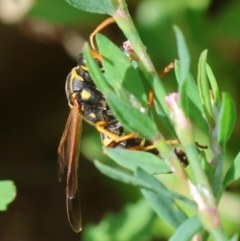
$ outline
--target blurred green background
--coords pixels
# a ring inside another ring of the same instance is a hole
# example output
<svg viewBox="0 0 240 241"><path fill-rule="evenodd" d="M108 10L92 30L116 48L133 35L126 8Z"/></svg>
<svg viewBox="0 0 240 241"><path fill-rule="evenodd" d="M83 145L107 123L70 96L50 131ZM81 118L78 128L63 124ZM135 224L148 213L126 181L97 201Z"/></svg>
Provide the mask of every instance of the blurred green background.
<svg viewBox="0 0 240 241"><path fill-rule="evenodd" d="M79 174L82 212L85 234L74 234L68 224L65 207L65 182L58 183L57 148L69 111L64 89L66 76L76 64L76 60L84 42L95 28L106 16L82 12L73 8L63 0L0 0L0 104L1 108L0 143L0 180L10 179L14 181L17 187L17 196L6 212L0 213L0 241L13 241L88 240L108 241L99 234L96 239L90 239L86 225L99 223L106 213L119 213L126 203L135 203L140 197L139 191L135 188L111 180L98 173L91 162L94 158L107 159L102 154L99 135L94 128L84 123L82 141L82 153ZM203 49L209 49L208 61L214 72L221 90L230 93L234 99L238 110L239 103L240 55L240 2L236 0L167 0L127 0L128 7L142 39L156 67L159 72L177 56L176 45L172 25L177 24L184 33L190 51L192 62L192 73L196 78L198 58ZM224 196L222 204L222 213L228 233L239 231L240 215L239 182L232 185ZM166 240L169 230L165 225L158 221L151 226L151 234L142 235L143 240ZM238 152L239 146L240 127L237 122L232 138L228 144L226 166L231 162ZM106 35L119 47L126 40L117 26L113 24L102 31ZM174 73L170 73L163 81L170 92L175 90ZM156 220L156 216L152 214L145 220ZM145 211L140 200L140 209ZM122 222L114 224L120 228Z"/></svg>

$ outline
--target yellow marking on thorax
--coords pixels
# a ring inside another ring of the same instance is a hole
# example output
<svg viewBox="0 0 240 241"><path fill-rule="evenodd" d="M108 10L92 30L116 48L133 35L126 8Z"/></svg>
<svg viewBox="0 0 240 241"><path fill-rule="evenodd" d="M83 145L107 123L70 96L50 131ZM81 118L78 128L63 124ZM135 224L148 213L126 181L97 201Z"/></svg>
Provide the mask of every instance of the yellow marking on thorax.
<svg viewBox="0 0 240 241"><path fill-rule="evenodd" d="M85 65L80 65L80 68L84 71L88 72L88 67L84 66ZM103 73L104 70L102 66L100 69Z"/></svg>
<svg viewBox="0 0 240 241"><path fill-rule="evenodd" d="M83 81L85 80L81 77L83 76L80 76L77 72L76 67L72 69L71 76L71 80L75 78L81 80L79 81Z"/></svg>
<svg viewBox="0 0 240 241"><path fill-rule="evenodd" d="M91 93L86 90L83 89L81 93L82 100L83 99L87 100L91 97Z"/></svg>
<svg viewBox="0 0 240 241"><path fill-rule="evenodd" d="M86 66L82 65L80 65L80 68L85 71L88 72L88 68Z"/></svg>
<svg viewBox="0 0 240 241"><path fill-rule="evenodd" d="M70 93L73 93L73 83L74 79L76 79L80 81L84 81L85 80L81 77L83 76L80 76L77 72L76 67L74 67L71 72L70 80L69 85Z"/></svg>

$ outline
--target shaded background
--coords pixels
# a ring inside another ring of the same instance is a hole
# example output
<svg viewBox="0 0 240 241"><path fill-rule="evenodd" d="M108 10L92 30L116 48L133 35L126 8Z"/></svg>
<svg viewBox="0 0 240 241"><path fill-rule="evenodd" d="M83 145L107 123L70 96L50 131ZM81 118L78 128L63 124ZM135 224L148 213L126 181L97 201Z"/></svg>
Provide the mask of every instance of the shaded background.
<svg viewBox="0 0 240 241"><path fill-rule="evenodd" d="M15 201L9 205L7 212L0 213L0 241L18 241L83 240L82 234L74 234L68 224L65 207L65 182L58 183L57 150L58 145L69 111L64 91L65 77L76 64L76 58L81 49L84 42L95 28L106 16L81 12L71 7L63 0L0 0L0 106L1 110L0 127L0 180L13 180L17 188L17 195ZM238 108L239 104L240 54L240 3L236 0L209 1L205 0L186 1L147 0L143 1L129 0L128 4L130 12L152 59L156 67L159 71L177 56L175 39L171 25L176 24L182 29L189 47L192 60L192 74L196 76L198 56L206 48L210 49L208 60L220 85L220 89L230 93L233 97ZM126 203L138 201L140 194L136 189L116 182L105 177L96 170L91 162L94 158L105 159L101 152L101 146L98 134L94 128L84 123L82 141L82 153L79 173L80 181L81 202L84 228L91 223L97 224L104 217L105 213L114 212L118 213ZM239 125L237 124L233 135L228 146L228 157L230 163L239 150ZM120 47L125 38L115 24L104 28L103 32ZM238 230L240 220L234 217L225 217L229 233ZM239 198L236 194L230 201L235 215L239 215ZM239 182L229 188L229 192L237 194L239 188ZM165 237L164 230L160 233L156 232L151 236L158 240ZM171 90L171 86L166 82L167 87ZM226 203L226 207L231 204Z"/></svg>

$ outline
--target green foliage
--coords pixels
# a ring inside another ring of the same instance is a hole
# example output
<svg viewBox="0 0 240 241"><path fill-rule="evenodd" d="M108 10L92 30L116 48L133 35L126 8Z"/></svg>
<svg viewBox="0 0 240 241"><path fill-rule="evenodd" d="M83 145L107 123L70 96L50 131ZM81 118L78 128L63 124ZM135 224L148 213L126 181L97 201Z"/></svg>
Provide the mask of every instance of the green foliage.
<svg viewBox="0 0 240 241"><path fill-rule="evenodd" d="M180 65L178 69L178 80L179 86L180 102L181 106L183 109L185 113L185 115L189 116L189 109L187 91L187 83L186 81L189 74L190 64L190 58L188 50L186 45L185 40L180 30L177 26L174 26L174 30L176 35L178 48L179 65Z"/></svg>
<svg viewBox="0 0 240 241"><path fill-rule="evenodd" d="M179 28L176 26L174 26L174 30L176 35L178 50L178 55L180 62L179 61L180 66L179 67L180 71L179 78L179 83L181 89L181 85L183 85L186 78L189 73L190 65L190 58L188 49L183 35Z"/></svg>
<svg viewBox="0 0 240 241"><path fill-rule="evenodd" d="M223 161L226 144L234 127L236 116L234 104L229 95L223 93L221 101L217 82L207 60L207 50L202 53L199 60L198 68L197 85L190 71L190 58L183 35L178 27L174 27L177 39L179 60L175 62L175 70L177 81L179 85L179 94L167 96L163 86L156 75L150 59L146 53L144 47L138 44L140 40L130 19L121 20L121 16L117 16L116 20L123 32L129 39L137 57L138 66L135 70L131 65L127 57L113 44L105 37L99 34L96 39L100 54L103 58L104 76L91 56L89 46L85 46L84 53L90 73L100 91L104 94L111 109L116 117L127 131L136 133L141 137L153 141L169 169L161 164L162 160L157 157L147 153L132 152L127 150L117 150L105 149L106 153L118 164L130 170L131 172L120 170L95 162L96 167L104 174L114 179L140 187L143 194L157 214L177 232L170 238L175 241L178 236L183 240L187 240L193 236L202 228L209 232L215 240L227 240L224 230L215 223L219 216L213 217L212 212L217 213L216 201L218 202L223 190ZM159 118L165 117L165 125L171 125L186 152L194 177L188 176L180 165L178 160L173 152L166 144L162 134L155 123L156 121L147 115L145 100L147 95L142 81L146 80L154 90L155 98L160 114ZM183 209L175 201L179 200L195 209L191 199L186 198L170 190L151 174L165 172L169 170L174 170L180 181L192 194L192 198L199 210L195 217L189 218ZM200 163L194 139L194 130L191 124L192 120L200 127L211 145L214 167L209 166L209 157L202 158L203 164ZM238 159L236 159L235 165L231 167L225 178L225 186L238 177ZM119 8L128 15L127 10L120 3ZM214 211L206 212L201 206ZM190 232L183 232L187 225ZM144 77L139 74L139 70L143 73ZM213 96L211 96L210 87L212 90ZM129 33L130 28L133 33ZM208 181L213 178L213 182Z"/></svg>
<svg viewBox="0 0 240 241"><path fill-rule="evenodd" d="M152 229L155 217L154 213L148 204L145 200L140 200L133 205L127 205L122 211L119 215L108 215L97 225L93 225L89 226L84 230L83 237L85 241L92 241L96 240L113 241L111 240L117 241L148 240L154 236Z"/></svg>
<svg viewBox="0 0 240 241"><path fill-rule="evenodd" d="M198 83L200 95L201 100L203 108L207 118L209 124L212 126L214 125L213 120L213 113L210 96L209 91L209 82L207 78L206 67L207 51L205 50L201 55L199 60L198 71Z"/></svg>
<svg viewBox="0 0 240 241"><path fill-rule="evenodd" d="M187 217L183 210L178 206L174 200L175 199L170 199L160 193L156 193L155 191L150 191L152 190L142 188L141 190L144 196L148 201L157 214L167 223L172 227L175 229L183 222L187 219ZM160 182L154 177L148 174L144 171L140 169L135 173L137 177L142 179L146 183L150 183L148 184L152 186L157 188L155 189L160 189L167 191L167 190L164 185Z"/></svg>
<svg viewBox="0 0 240 241"><path fill-rule="evenodd" d="M65 9L66 2L57 3L44 0L38 2L28 14L32 16L41 16L48 21L66 23L76 22L83 19L91 20L91 16L81 11L111 15L130 42L136 54L138 66L135 68L120 49L105 37L99 34L96 38L99 51L103 58L104 76L91 56L88 45L84 46L84 53L90 73L97 86L105 96L110 107L116 117L127 131L136 133L142 138L146 138L154 142L161 154L161 158L146 152L114 149L105 149L105 153L115 161L121 167L110 167L99 162L95 162L96 167L104 174L114 179L139 187L145 197L156 213L175 230L170 240L189 240L201 230L212 235L213 240L229 240L223 228L213 221L219 218L217 205L225 188L240 177L240 159L239 155L233 160L225 176L224 164L227 160L226 155L226 147L236 122L236 108L232 97L228 94L219 90L219 82L221 78L234 90L239 91L228 78L234 78L234 74L223 75L223 70L229 63L224 66L219 62L221 54L214 50L217 45L224 44L219 40L228 41L225 34L229 32L236 42L240 41L239 29L235 20L240 8L240 3L235 3L214 21L204 19L204 15L207 5L203 6L201 0L194 6L187 1L172 4L162 1L143 1L146 7L154 12L154 5L161 12L152 23L150 18L136 17L143 41L157 66L162 65L159 61L160 52L166 62L176 57L174 40L170 25L174 22L181 23L181 27L174 27L177 43L178 58L175 62L176 83L178 83L178 97L167 96L166 83L160 80L152 62L147 53L131 20L124 1L104 0L66 0L69 4L82 11L70 7ZM128 207L118 216L108 216L98 226L86 228L85 240L141 240L141 238L148 240L153 237L150 229L153 222L153 214L141 201L135 205ZM181 166L172 149L164 141L168 138L161 132L165 128L179 140L187 155L190 164L186 172ZM167 176L177 175L178 181L175 186L184 188L187 197L175 192L153 174L166 173L171 170L175 173ZM154 109L158 116L154 119L149 115L147 106L148 86L154 89ZM209 47L211 53L208 58L213 68L207 63L207 50L203 51L197 64L195 60L205 46ZM208 152L196 148L195 142L209 143ZM189 52L191 53L192 69L198 67L197 81L191 72ZM180 201L190 207L193 217L178 203ZM191 42L188 48L180 28L184 31L185 35ZM212 42L206 44L205 36L210 36ZM226 54L230 59L234 57L233 51ZM158 122L164 123L165 127L159 128ZM198 128L202 131L203 135L199 137ZM230 240L237 240L236 234Z"/></svg>
<svg viewBox="0 0 240 241"><path fill-rule="evenodd" d="M202 107L199 93L198 89L197 84L190 72L186 78L186 94L188 97L188 103L190 111L189 114L191 116L195 123L207 136L209 132L209 128L206 120L203 116L202 114L203 112L203 107ZM175 72L177 81L179 82L179 62L177 59L175 62Z"/></svg>
<svg viewBox="0 0 240 241"><path fill-rule="evenodd" d="M130 97L130 93L134 96L135 100L145 108L147 107L147 96L144 90L144 87L140 76L138 72L134 68L128 58L121 49L116 47L112 42L103 35L99 34L96 39L98 47L101 51L103 58L102 64L106 74L105 75L108 82L113 88L118 96L120 96L125 99L129 101Z"/></svg>
<svg viewBox="0 0 240 241"><path fill-rule="evenodd" d="M114 14L114 9L112 5L111 0L103 0L99 1L91 0L86 1L72 0L66 0L70 5L74 6L74 7L84 11L96 13L103 14L107 14L111 15Z"/></svg>
<svg viewBox="0 0 240 241"><path fill-rule="evenodd" d="M16 193L16 188L13 182L8 180L4 180L6 181L0 181L0 211L6 211L7 209L8 204L9 204L15 199Z"/></svg>
<svg viewBox="0 0 240 241"><path fill-rule="evenodd" d="M181 241L190 240L194 235L195 234L200 231L200 230L202 226L200 221L197 215L193 217L188 219L184 222L181 225L172 236L169 241Z"/></svg>
<svg viewBox="0 0 240 241"><path fill-rule="evenodd" d="M138 169L135 171L135 175L121 171L103 164L97 161L93 162L97 168L104 174L111 178L130 184L138 186L154 192L158 193L164 197L172 200L177 199L183 202L187 205L193 209L195 208L195 205L189 200L182 195L179 194L174 192L170 191L164 187L164 185L159 182L156 182L155 179L152 179L152 176L143 170L142 169Z"/></svg>
<svg viewBox="0 0 240 241"><path fill-rule="evenodd" d="M28 14L33 17L42 19L49 22L56 23L68 24L73 23L77 21L81 21L87 18L91 19L87 13L83 11L79 14L79 10L76 9L67 4L65 1L53 0L50 1L46 0L42 0L37 2L29 12Z"/></svg>
<svg viewBox="0 0 240 241"><path fill-rule="evenodd" d="M224 188L226 188L230 183L239 179L240 177L240 152L234 160L231 166L226 174L224 181Z"/></svg>
<svg viewBox="0 0 240 241"><path fill-rule="evenodd" d="M169 166L161 159L155 155L151 154L151 153L139 151L135 151L127 150L123 152L123 151L119 149L105 148L104 147L104 152L118 164L132 171L134 171L139 167L143 169L149 173L150 174L158 174L169 173L170 171Z"/></svg>
<svg viewBox="0 0 240 241"><path fill-rule="evenodd" d="M119 91L119 84L116 84L117 81L116 78L110 80L115 84L111 84L115 89L117 93L121 94L123 96L119 96L113 92L102 74L90 53L90 52L86 45L84 52L86 59L90 66L89 71L96 81L95 82L99 90L104 94L108 101L108 104L116 117L128 131L138 133L142 136L148 139L154 139L158 132L156 125L149 117L146 113L145 108L140 105L138 109L131 105L128 100L126 100L124 91ZM109 72L110 76L114 75L115 69L113 68L109 68ZM131 75L124 74L119 76L132 77ZM106 50L108 54L112 52L111 48ZM125 80L130 83L129 79ZM136 99L136 103L140 100ZM140 119L143 121L136 121ZM99 41L101 40L99 35ZM120 103L117 106L116 103ZM124 87L127 88L126 84ZM107 40L103 38L106 42ZM127 91L131 93L128 89Z"/></svg>
<svg viewBox="0 0 240 241"><path fill-rule="evenodd" d="M230 95L226 93L223 93L222 96L222 103L219 112L219 116L217 120L218 141L221 146L223 149L224 151L227 141L229 140L230 136L231 135L236 122L236 110L235 105Z"/></svg>

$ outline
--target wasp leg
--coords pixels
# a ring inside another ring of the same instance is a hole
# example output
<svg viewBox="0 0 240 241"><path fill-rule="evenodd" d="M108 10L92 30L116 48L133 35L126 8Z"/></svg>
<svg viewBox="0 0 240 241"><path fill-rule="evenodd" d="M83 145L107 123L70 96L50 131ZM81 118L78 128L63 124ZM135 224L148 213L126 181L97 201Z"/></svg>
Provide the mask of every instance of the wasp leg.
<svg viewBox="0 0 240 241"><path fill-rule="evenodd" d="M115 22L114 18L110 17L111 18L108 18L105 20L99 25L97 27L92 33L90 36L90 43L93 50L97 51L97 50L94 43L94 38L97 33L110 24Z"/></svg>
<svg viewBox="0 0 240 241"><path fill-rule="evenodd" d="M92 49L90 50L92 57L93 57L101 62L103 61L103 57L100 55L101 54L96 51L97 50Z"/></svg>
<svg viewBox="0 0 240 241"><path fill-rule="evenodd" d="M139 145L134 146L126 148L126 149L133 150L146 151L150 151L156 149L156 146L151 142L145 140L147 139L142 139L140 143L139 144Z"/></svg>
<svg viewBox="0 0 240 241"><path fill-rule="evenodd" d="M137 138L137 135L133 133L128 134L121 136L116 135L118 134L113 133L110 131L104 128L108 125L108 121L103 121L105 120L97 122L95 126L97 130L101 133L106 134L111 140L113 142L117 143L125 140Z"/></svg>
<svg viewBox="0 0 240 241"><path fill-rule="evenodd" d="M162 78L174 68L175 66L174 62L172 62L167 66L166 66L162 72L160 74L160 78Z"/></svg>
<svg viewBox="0 0 240 241"><path fill-rule="evenodd" d="M168 143L166 144L173 145L181 144L179 140L167 140L166 142ZM208 146L206 145L202 145L197 142L195 142L195 144L198 148L203 149L208 149Z"/></svg>
<svg viewBox="0 0 240 241"><path fill-rule="evenodd" d="M153 104L153 100L154 96L153 90L151 87L148 94L148 105L150 108Z"/></svg>
<svg viewBox="0 0 240 241"><path fill-rule="evenodd" d="M168 143L166 144L173 145L181 144L179 140L167 140L166 142Z"/></svg>
<svg viewBox="0 0 240 241"><path fill-rule="evenodd" d="M174 62L172 62L167 66L166 66L162 72L161 72L159 76L161 77L159 78L162 78L168 73L175 67ZM148 105L150 108L153 104L153 101L154 95L152 87L149 91L148 98Z"/></svg>

